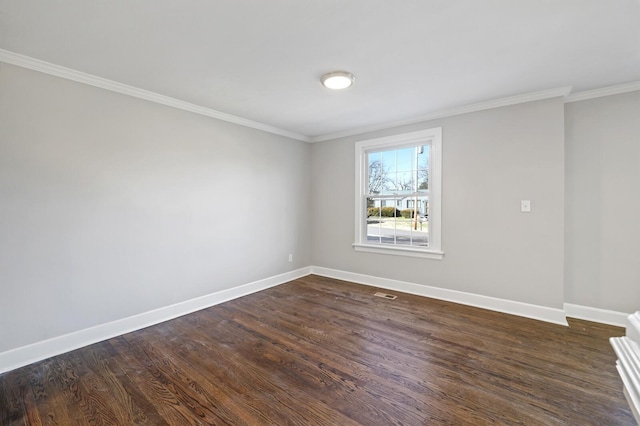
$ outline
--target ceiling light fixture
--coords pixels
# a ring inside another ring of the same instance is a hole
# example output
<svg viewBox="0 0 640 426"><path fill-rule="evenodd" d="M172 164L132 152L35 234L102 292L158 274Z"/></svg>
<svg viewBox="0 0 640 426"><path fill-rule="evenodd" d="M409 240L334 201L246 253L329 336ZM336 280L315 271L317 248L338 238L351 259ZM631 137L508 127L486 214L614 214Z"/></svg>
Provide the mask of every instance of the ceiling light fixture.
<svg viewBox="0 0 640 426"><path fill-rule="evenodd" d="M336 71L325 74L321 77L321 81L324 86L330 89L337 90L345 89L351 86L354 82L355 78L353 74L345 71Z"/></svg>

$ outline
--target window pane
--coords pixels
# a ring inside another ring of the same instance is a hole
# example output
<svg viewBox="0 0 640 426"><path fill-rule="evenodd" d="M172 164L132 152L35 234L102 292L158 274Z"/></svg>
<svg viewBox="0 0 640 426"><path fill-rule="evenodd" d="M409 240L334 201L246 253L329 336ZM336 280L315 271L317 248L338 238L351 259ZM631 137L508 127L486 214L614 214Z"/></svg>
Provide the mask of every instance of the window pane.
<svg viewBox="0 0 640 426"><path fill-rule="evenodd" d="M381 157L382 164L383 164L386 171L390 174L395 174L397 169L396 160L396 153L395 149L390 151L384 151L379 153Z"/></svg>
<svg viewBox="0 0 640 426"><path fill-rule="evenodd" d="M412 171L404 171L397 173L395 182L393 183L396 190L396 193L400 194L404 193L409 194L415 191L415 173Z"/></svg>
<svg viewBox="0 0 640 426"><path fill-rule="evenodd" d="M398 168L397 166L398 171L410 171L415 169L415 159L416 161L415 154L416 148L406 148L397 150L397 156Z"/></svg>
<svg viewBox="0 0 640 426"><path fill-rule="evenodd" d="M368 159L368 170L369 194L380 194L382 191L385 184L387 178L387 174L383 166L380 153L370 153L367 155Z"/></svg>
<svg viewBox="0 0 640 426"><path fill-rule="evenodd" d="M382 200L371 198L367 198L367 217L374 216L380 216L381 214L381 205L380 201Z"/></svg>
<svg viewBox="0 0 640 426"><path fill-rule="evenodd" d="M379 231L381 220L381 216L382 212L381 207L381 200L379 199L368 198L366 203L367 207L367 218L366 222L367 230L367 241L372 242L379 243L380 241L379 236L380 232Z"/></svg>
<svg viewBox="0 0 640 426"><path fill-rule="evenodd" d="M417 172L418 180L418 186L419 190L428 190L429 160L429 152L430 148L429 145L423 145L422 148L422 154L418 154L418 174Z"/></svg>

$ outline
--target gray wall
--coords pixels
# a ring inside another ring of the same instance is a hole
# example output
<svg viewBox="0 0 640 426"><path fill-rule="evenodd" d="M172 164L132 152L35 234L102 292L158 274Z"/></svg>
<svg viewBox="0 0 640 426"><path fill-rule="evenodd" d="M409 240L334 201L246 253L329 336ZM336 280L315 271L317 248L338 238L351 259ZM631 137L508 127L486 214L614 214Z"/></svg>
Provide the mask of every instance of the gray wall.
<svg viewBox="0 0 640 426"><path fill-rule="evenodd" d="M563 307L564 226L564 122L563 99L556 98L462 115L367 135L313 144L312 152L312 264L319 266L557 308ZM352 249L354 234L354 141L436 126L443 127L443 171L442 242L445 258L439 261L357 252ZM529 199L532 203L532 213L519 213L521 199Z"/></svg>
<svg viewBox="0 0 640 426"><path fill-rule="evenodd" d="M566 104L560 98L478 112L311 145L0 63L0 352L310 265L325 267L557 308L564 302L630 313L639 307L640 198L636 196L640 170L640 92ZM443 126L443 261L399 257L353 251L354 221L354 142L360 140L434 127ZM520 199L532 199L532 214L519 213ZM294 253L294 263L287 263L288 253Z"/></svg>
<svg viewBox="0 0 640 426"><path fill-rule="evenodd" d="M625 94L566 104L566 250L565 283L566 302L581 305L629 313L640 310L640 91Z"/></svg>
<svg viewBox="0 0 640 426"><path fill-rule="evenodd" d="M0 352L310 265L309 215L310 145L5 64L0 64ZM294 253L294 263L288 263L288 253Z"/></svg>

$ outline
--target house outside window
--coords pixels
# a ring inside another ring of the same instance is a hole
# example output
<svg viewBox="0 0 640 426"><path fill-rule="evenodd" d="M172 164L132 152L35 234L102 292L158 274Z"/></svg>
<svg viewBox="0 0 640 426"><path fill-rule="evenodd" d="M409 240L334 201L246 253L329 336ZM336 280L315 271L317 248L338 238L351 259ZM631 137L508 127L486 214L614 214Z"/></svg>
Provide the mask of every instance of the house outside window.
<svg viewBox="0 0 640 426"><path fill-rule="evenodd" d="M442 134L441 127L427 130L364 141L356 143L356 232L354 246L354 250L437 259L442 259L443 255L441 244L441 180ZM400 208L404 203L405 209Z"/></svg>

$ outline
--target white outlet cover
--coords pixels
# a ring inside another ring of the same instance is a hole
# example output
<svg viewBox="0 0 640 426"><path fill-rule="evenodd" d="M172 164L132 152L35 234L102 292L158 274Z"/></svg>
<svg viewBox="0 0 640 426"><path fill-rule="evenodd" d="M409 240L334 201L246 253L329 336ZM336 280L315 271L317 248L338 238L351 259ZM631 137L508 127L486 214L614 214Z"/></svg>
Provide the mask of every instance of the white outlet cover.
<svg viewBox="0 0 640 426"><path fill-rule="evenodd" d="M521 200L521 212L531 212L531 201L529 200Z"/></svg>

